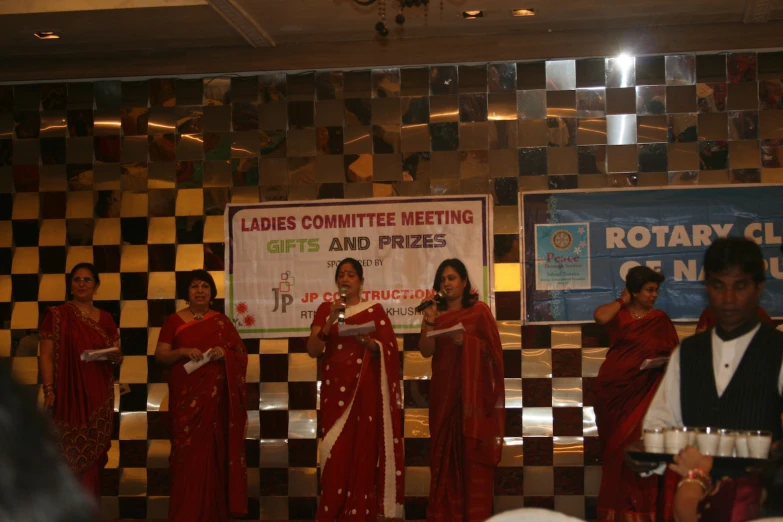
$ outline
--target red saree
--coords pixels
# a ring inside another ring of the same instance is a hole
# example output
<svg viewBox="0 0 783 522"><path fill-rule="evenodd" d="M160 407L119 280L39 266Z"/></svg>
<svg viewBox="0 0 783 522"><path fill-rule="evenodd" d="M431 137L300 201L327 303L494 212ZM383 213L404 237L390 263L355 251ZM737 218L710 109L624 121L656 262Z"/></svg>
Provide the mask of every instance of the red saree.
<svg viewBox="0 0 783 522"><path fill-rule="evenodd" d="M486 304L478 302L471 307L444 313L437 318L437 329L444 329L462 323L465 329L462 348L456 346L448 336L437 337L435 353L432 362L432 381L430 389L431 480L427 518L429 522L477 522L486 520L492 515L494 478L495 469L501 458L505 419L505 401L502 347L495 320Z"/></svg>
<svg viewBox="0 0 783 522"><path fill-rule="evenodd" d="M53 412L56 439L64 459L88 491L99 501L101 494L100 482L102 471L108 460L107 454L110 447L113 424L114 393L112 369L109 361L83 362L80 357L84 350L101 349L118 346L119 340L116 326L110 314L102 310L98 322L84 317L74 304L67 303L62 305L50 308L39 330L39 338L53 340L55 401Z"/></svg>
<svg viewBox="0 0 783 522"><path fill-rule="evenodd" d="M178 314L171 314L161 330L158 342L171 344L173 348L197 348L204 352L215 346L224 348L225 360L210 362L188 375L183 367L187 360L182 359L173 365L169 376L170 412L172 425L170 466L171 476L171 492L169 508L169 520L173 522L229 522L230 515L241 516L247 513L247 474L244 444L247 415L245 403L245 378L247 366L247 355L242 342L230 319L218 312L210 312L202 320L185 323Z"/></svg>
<svg viewBox="0 0 783 522"><path fill-rule="evenodd" d="M323 357L320 362L322 374L320 410L323 438L320 450L321 482L322 489L316 519L320 522L354 520L403 519L404 473L399 354L391 322L382 306L373 302L362 302L346 309L345 324L375 323L376 331L369 334L381 349L377 354L363 348L353 336L339 337L337 324L331 328ZM322 303L316 312L312 326L323 326L330 312L331 303Z"/></svg>
<svg viewBox="0 0 783 522"><path fill-rule="evenodd" d="M732 479L725 477L715 485L714 490L699 503L699 522L744 522L759 519L761 514L761 507L763 500L763 484L760 476L755 474Z"/></svg>
<svg viewBox="0 0 783 522"><path fill-rule="evenodd" d="M603 471L598 500L598 521L652 522L656 519L658 485L658 476L642 477L627 468L623 461L625 448L641 438L641 424L663 375L661 370L639 370L645 359L669 355L679 342L676 330L667 315L659 310L653 310L641 319L634 319L624 307L606 326L610 335L610 348L596 380L594 392L595 402L594 410L602 451Z"/></svg>

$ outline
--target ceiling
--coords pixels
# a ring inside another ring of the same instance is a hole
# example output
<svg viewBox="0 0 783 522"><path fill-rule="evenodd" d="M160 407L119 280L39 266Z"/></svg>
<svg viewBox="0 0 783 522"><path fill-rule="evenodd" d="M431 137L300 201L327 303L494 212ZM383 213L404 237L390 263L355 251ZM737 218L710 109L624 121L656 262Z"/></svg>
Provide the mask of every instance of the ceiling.
<svg viewBox="0 0 783 522"><path fill-rule="evenodd" d="M698 50L709 40L736 34L738 43L773 42L783 24L783 0L443 0L431 0L427 16L423 7L404 9L405 26L395 25L397 0L386 0L388 37L378 38L373 25L378 21L378 4L362 8L350 0L0 0L0 45L10 66L0 69L0 81L59 75L101 76L117 69L111 64L155 63L157 75L168 62L173 74L184 72L185 62L190 72L199 73L199 59L213 68L285 67L287 58L298 66L343 66L362 65L362 61L395 63L432 62L436 49L440 58L451 56L453 61L465 61L465 56L478 56L481 48L486 49L488 60L505 59L503 51L529 54L531 44L539 46L534 56L549 58L567 52L590 51L574 35L599 43L619 38L643 46L645 39L660 40L661 53L671 51L672 40L691 38L695 43L688 50ZM535 8L536 17L514 18L509 12L516 8ZM37 31L55 31L62 37L57 40L39 40L32 34ZM469 21L462 17L463 10L484 10L484 18ZM767 23L749 25L742 22L755 16ZM321 65L318 56L333 55ZM573 42L569 51L562 46L565 41ZM73 72L63 72L66 63ZM714 50L738 47L726 45Z"/></svg>

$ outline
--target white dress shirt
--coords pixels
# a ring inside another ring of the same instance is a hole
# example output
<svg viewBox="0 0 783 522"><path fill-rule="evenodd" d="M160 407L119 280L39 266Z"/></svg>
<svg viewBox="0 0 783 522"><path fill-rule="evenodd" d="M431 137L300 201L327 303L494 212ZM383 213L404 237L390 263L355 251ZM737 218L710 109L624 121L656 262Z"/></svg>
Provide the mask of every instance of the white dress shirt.
<svg viewBox="0 0 783 522"><path fill-rule="evenodd" d="M676 426L683 426L680 390L680 359L678 346L672 353L666 372L643 421L643 429L652 428L662 428ZM757 325L752 331L729 341L724 341L719 338L713 328L711 334L711 344L714 376L718 397L722 396L734 374L751 341L761 326ZM783 394L783 364L778 379L778 392Z"/></svg>

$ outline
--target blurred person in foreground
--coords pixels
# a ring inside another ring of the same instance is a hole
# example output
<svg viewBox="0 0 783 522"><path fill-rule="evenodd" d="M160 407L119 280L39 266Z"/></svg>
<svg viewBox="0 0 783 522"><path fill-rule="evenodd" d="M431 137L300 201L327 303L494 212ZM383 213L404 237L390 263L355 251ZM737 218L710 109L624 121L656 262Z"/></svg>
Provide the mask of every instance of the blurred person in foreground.
<svg viewBox="0 0 783 522"><path fill-rule="evenodd" d="M76 479L63 460L52 436L52 426L36 407L35 395L26 391L12 376L9 362L0 360L0 522L97 522L99 518L96 505Z"/></svg>

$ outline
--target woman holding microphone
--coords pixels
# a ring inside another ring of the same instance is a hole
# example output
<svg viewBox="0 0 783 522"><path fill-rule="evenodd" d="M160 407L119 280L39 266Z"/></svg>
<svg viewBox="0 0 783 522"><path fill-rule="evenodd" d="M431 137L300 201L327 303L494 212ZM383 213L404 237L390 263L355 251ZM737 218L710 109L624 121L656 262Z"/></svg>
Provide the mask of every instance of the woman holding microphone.
<svg viewBox="0 0 783 522"><path fill-rule="evenodd" d="M361 263L353 258L346 258L338 266L334 278L339 291L332 302L323 302L316 311L307 345L309 356L319 358L322 384L320 388L322 439L320 455L322 489L316 519L320 522L351 520L395 519L403 517L404 473L399 356L397 343L390 320L381 304L362 300L363 270ZM365 331L341 334L341 328L369 324Z"/></svg>
<svg viewBox="0 0 783 522"><path fill-rule="evenodd" d="M425 358L433 357L429 420L431 437L431 477L427 522L480 522L492 516L494 473L501 457L505 418L504 403L504 377L502 347L496 323L488 306L478 300L478 295L473 292L465 265L458 259L446 259L437 269L433 287L443 297L423 310L424 316L418 349ZM453 333L434 336L427 335L433 331L451 329Z"/></svg>

